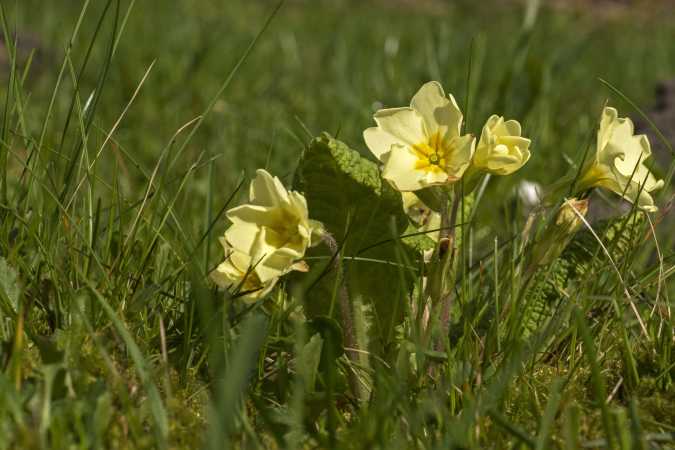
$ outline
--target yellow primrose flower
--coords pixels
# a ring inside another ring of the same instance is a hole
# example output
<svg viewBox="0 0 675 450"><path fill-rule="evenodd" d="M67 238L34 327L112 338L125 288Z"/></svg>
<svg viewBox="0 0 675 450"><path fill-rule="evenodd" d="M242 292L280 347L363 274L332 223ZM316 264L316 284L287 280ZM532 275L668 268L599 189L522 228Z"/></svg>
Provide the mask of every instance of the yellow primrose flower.
<svg viewBox="0 0 675 450"><path fill-rule="evenodd" d="M263 283L287 272L292 264L303 257L307 248L317 243L323 230L319 222L309 219L306 198L296 191L287 191L278 178L272 176L265 170L259 169L250 187L249 203L229 210L226 215L233 225L225 232L225 239L236 250L250 256L255 259L255 272Z"/></svg>
<svg viewBox="0 0 675 450"><path fill-rule="evenodd" d="M470 163L475 148L475 138L470 135L460 135L463 117L452 94L446 97L440 84L433 81L424 84L414 96L409 107L382 109L375 113L374 119L378 126L364 130L364 139L371 152L384 163L382 177L387 180L399 191L415 191L429 186L453 183L460 179Z"/></svg>
<svg viewBox="0 0 675 450"><path fill-rule="evenodd" d="M634 125L630 118L619 118L616 108L605 107L603 111L597 138L595 153L588 158L581 172L582 174L576 185L578 192L594 187L601 187L616 193L645 211L653 212L658 210L650 193L663 187L663 180L658 180L643 163L650 156L651 150L649 141L646 135L634 135Z"/></svg>
<svg viewBox="0 0 675 450"><path fill-rule="evenodd" d="M235 249L228 242L226 238L221 237L220 241L225 253L225 260L212 271L210 275L211 279L219 286L228 289L238 288L238 292L242 294L241 298L246 301L251 302L257 301L267 295L279 280L279 276L262 279L257 271L258 264L257 263L260 259L260 255L253 256ZM302 260L291 265L284 270L283 274L287 273L293 270L304 271L308 270L307 266Z"/></svg>
<svg viewBox="0 0 675 450"><path fill-rule="evenodd" d="M531 141L521 136L521 127L518 121L514 120L505 121L502 116L492 115L487 121L483 128L480 140L476 148L473 163L476 168L482 171L498 175L509 175L522 167L530 158L529 146Z"/></svg>
<svg viewBox="0 0 675 450"><path fill-rule="evenodd" d="M212 280L221 287L229 289L239 287L239 291L243 294L241 298L246 301L250 302L254 302L268 294L277 282L280 277L274 277L262 282L254 269L255 265L248 254L233 249L228 243L225 238L219 238L225 252L225 260L216 267L210 274Z"/></svg>
<svg viewBox="0 0 675 450"><path fill-rule="evenodd" d="M441 217L439 213L429 208L421 199L411 192L402 192L403 206L404 211L415 224L420 232L429 232L425 234L436 242L439 239L441 223Z"/></svg>

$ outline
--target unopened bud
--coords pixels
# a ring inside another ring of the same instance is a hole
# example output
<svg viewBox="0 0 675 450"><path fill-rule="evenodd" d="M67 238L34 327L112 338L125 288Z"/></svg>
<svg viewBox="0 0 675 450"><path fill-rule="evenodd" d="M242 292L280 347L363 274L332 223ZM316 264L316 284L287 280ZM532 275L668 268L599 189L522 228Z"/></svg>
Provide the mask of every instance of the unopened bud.
<svg viewBox="0 0 675 450"><path fill-rule="evenodd" d="M584 218L587 213L589 204L588 199L566 199L559 209L554 222L544 231L544 235L535 245L533 251L533 263L538 266L545 265L550 263L560 256L573 237L584 225Z"/></svg>
<svg viewBox="0 0 675 450"><path fill-rule="evenodd" d="M556 226L560 227L561 231L565 231L572 234L579 230L583 226L583 222L582 218L586 215L588 210L589 200L585 199L579 200L575 198L565 200L558 212L556 219Z"/></svg>

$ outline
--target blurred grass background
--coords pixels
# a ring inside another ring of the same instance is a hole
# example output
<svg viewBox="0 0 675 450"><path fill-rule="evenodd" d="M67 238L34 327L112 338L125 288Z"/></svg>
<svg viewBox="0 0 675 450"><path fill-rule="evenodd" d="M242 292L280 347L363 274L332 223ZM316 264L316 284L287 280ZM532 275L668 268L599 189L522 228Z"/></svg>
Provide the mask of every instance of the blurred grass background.
<svg viewBox="0 0 675 450"><path fill-rule="evenodd" d="M249 174L257 167L268 165L275 174L292 174L304 140L303 125L313 133L326 130L367 154L361 135L376 108L404 105L420 84L432 78L440 81L465 106L467 98L467 67L472 66L467 129L478 135L485 119L493 112L520 120L533 142L534 157L518 175L493 182L492 188L503 192L523 178L550 183L565 172L584 147L602 106L612 95L596 78L606 79L647 110L654 102L655 83L675 76L675 18L671 2L565 2L545 3L528 35L521 31L528 5L522 2L313 0L288 2L221 98L182 158L186 165L202 151L221 156L216 165L221 192L230 192L242 170ZM123 109L150 64L157 60L144 86L113 138L147 167L151 167L175 131L202 112L275 4L269 1L211 0L137 1L130 15L105 86L97 122L102 140ZM41 46L29 84L33 126L41 125L40 108L46 108L61 58L82 4L79 0L7 2L17 29ZM94 90L100 62L105 60L106 45L97 45L79 89L84 99ZM93 11L87 17L73 51L75 63L82 60L96 23ZM137 172L114 153L107 152L108 167L115 167L115 158L125 176L127 193L136 189ZM61 127L70 98L61 94L52 127ZM634 113L618 99L609 100L625 114ZM189 189L204 188L197 181Z"/></svg>

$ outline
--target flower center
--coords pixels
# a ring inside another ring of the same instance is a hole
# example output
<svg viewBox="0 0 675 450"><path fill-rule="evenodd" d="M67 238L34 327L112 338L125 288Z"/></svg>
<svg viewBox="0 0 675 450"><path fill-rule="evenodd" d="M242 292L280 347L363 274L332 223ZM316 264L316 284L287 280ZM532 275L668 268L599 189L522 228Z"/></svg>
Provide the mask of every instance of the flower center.
<svg viewBox="0 0 675 450"><path fill-rule="evenodd" d="M446 158L450 151L450 147L444 142L440 134L437 132L430 136L427 142L416 144L411 147L418 159L415 165L415 169L431 172L441 172L445 171L446 163Z"/></svg>
<svg viewBox="0 0 675 450"><path fill-rule="evenodd" d="M500 155L507 155L509 154L509 150L507 146L505 144L499 143L494 148L494 150L495 154Z"/></svg>
<svg viewBox="0 0 675 450"><path fill-rule="evenodd" d="M247 273L245 272L241 275L244 276L243 282L240 287L240 292L254 292L263 288L259 276L252 270Z"/></svg>
<svg viewBox="0 0 675 450"><path fill-rule="evenodd" d="M279 208L274 224L268 227L269 230L267 239L270 244L278 248L289 246L292 247L301 246L303 242L303 238L299 232L299 228L300 222L298 218L282 208Z"/></svg>

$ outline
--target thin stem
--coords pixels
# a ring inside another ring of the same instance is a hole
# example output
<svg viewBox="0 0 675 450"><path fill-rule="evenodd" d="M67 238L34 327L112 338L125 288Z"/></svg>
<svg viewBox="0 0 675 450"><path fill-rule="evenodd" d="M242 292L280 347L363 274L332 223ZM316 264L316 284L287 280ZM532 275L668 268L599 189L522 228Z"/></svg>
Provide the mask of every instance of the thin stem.
<svg viewBox="0 0 675 450"><path fill-rule="evenodd" d="M354 328L353 313L352 309L341 259L339 256L340 249L338 244L334 237L327 232L324 232L321 239L334 254L333 259L333 265L336 271L337 276L338 290L337 294L339 300L341 320L343 331L345 347L345 352L352 363L357 364L358 362L357 352L360 350L357 344ZM351 390L358 397L360 397L360 392L358 379L353 369L350 370L348 378Z"/></svg>
<svg viewBox="0 0 675 450"><path fill-rule="evenodd" d="M456 233L455 226L458 212L458 208L460 203L462 199L458 193L455 193L453 200L451 212L450 217L448 233L448 237L451 241L450 243L453 249L455 247L454 243L455 231Z"/></svg>
<svg viewBox="0 0 675 450"><path fill-rule="evenodd" d="M441 272L441 288L439 297L441 306L440 323L440 334L435 345L435 350L442 351L444 342L449 332L450 315L453 297L454 271L455 243L455 227L459 206L462 199L458 192L455 192L453 199L448 201L452 203L449 216L447 213L447 207L448 203L446 201L442 217L442 227L439 244L439 265Z"/></svg>

